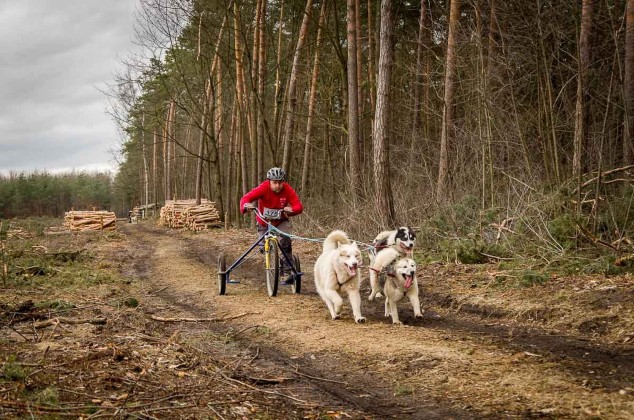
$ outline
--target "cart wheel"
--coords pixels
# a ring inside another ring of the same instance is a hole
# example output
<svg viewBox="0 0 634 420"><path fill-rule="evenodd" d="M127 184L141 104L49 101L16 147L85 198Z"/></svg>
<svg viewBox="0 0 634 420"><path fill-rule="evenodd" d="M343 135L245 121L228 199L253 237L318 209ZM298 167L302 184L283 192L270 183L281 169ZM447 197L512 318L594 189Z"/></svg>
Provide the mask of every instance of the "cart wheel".
<svg viewBox="0 0 634 420"><path fill-rule="evenodd" d="M294 281L292 285L291 284L291 289L292 293L299 294L300 294L301 290L301 275L294 275ZM301 272L301 266L299 257L297 255L293 255L293 261L294 267L296 272Z"/></svg>
<svg viewBox="0 0 634 420"><path fill-rule="evenodd" d="M277 295L279 279L279 256L278 243L274 240L270 240L268 244L268 251L265 251L265 258L268 259L268 264L266 264L266 282L268 294L271 298Z"/></svg>
<svg viewBox="0 0 634 420"><path fill-rule="evenodd" d="M218 279L217 277L218 291L219 295L225 295L226 291L227 275L225 272L226 268L226 259L224 253L220 253L218 257Z"/></svg>

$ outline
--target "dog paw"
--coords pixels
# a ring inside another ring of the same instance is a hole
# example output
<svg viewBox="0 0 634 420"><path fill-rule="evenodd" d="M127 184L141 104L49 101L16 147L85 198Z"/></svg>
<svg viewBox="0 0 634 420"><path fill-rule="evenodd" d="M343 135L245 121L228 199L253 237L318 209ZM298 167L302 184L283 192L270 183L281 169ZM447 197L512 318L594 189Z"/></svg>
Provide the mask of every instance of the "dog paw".
<svg viewBox="0 0 634 420"><path fill-rule="evenodd" d="M373 294L369 296L368 299L369 301L373 301L375 296L375 294L374 296Z"/></svg>
<svg viewBox="0 0 634 420"><path fill-rule="evenodd" d="M379 298L383 297L382 293L378 292L377 292L375 296Z"/></svg>
<svg viewBox="0 0 634 420"><path fill-rule="evenodd" d="M357 319L354 321L357 323L364 323L366 322L366 318L365 317L361 317Z"/></svg>
<svg viewBox="0 0 634 420"><path fill-rule="evenodd" d="M417 313L416 315L415 313L415 318L423 318L423 314L421 313Z"/></svg>
<svg viewBox="0 0 634 420"><path fill-rule="evenodd" d="M402 325L404 324L400 321L393 321L393 325Z"/></svg>
<svg viewBox="0 0 634 420"><path fill-rule="evenodd" d="M335 315L337 316L332 316L332 320L336 320L340 319L340 315Z"/></svg>

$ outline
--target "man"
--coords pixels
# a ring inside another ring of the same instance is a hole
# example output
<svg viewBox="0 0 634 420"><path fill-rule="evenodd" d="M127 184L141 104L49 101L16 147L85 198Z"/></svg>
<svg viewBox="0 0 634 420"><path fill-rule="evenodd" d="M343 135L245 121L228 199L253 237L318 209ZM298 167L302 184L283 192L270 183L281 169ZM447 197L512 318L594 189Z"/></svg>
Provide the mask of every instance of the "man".
<svg viewBox="0 0 634 420"><path fill-rule="evenodd" d="M292 231L292 225L288 217L299 215L303 210L303 205L293 188L285 181L286 175L284 169L277 167L272 167L267 173L267 180L266 180L243 196L240 201L240 209L243 214L256 207L253 202L258 201L258 209L262 214L265 208L272 209L283 209L282 215L280 219L270 221L272 225L281 231L290 234ZM292 247L291 238L280 234L279 239L280 248L287 254L292 259ZM257 224L257 229L260 236L266 232L267 228L267 222L256 216ZM286 261L282 256L282 273L286 274L290 274L290 268L286 266Z"/></svg>

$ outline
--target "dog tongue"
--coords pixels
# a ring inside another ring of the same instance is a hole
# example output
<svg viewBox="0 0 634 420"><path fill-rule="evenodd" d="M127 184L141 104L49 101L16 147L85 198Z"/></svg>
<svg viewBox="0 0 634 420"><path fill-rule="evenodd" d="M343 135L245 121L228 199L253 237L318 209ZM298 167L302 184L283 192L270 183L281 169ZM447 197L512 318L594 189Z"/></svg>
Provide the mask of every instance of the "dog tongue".
<svg viewBox="0 0 634 420"><path fill-rule="evenodd" d="M410 288L413 282L413 277L411 276L406 276L406 280L404 286L406 289Z"/></svg>
<svg viewBox="0 0 634 420"><path fill-rule="evenodd" d="M353 276L357 275L356 274L357 268L355 267L349 267L348 265L348 270L350 275Z"/></svg>

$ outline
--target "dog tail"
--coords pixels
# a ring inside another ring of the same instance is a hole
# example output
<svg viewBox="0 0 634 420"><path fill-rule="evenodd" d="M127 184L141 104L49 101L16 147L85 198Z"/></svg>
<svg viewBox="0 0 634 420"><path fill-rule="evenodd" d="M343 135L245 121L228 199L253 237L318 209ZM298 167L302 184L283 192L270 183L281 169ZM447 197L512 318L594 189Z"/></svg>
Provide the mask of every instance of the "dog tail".
<svg viewBox="0 0 634 420"><path fill-rule="evenodd" d="M344 231L338 230L334 230L327 236L324 242L323 247L324 252L332 250L337 248L341 244L350 244L351 242L347 235Z"/></svg>

